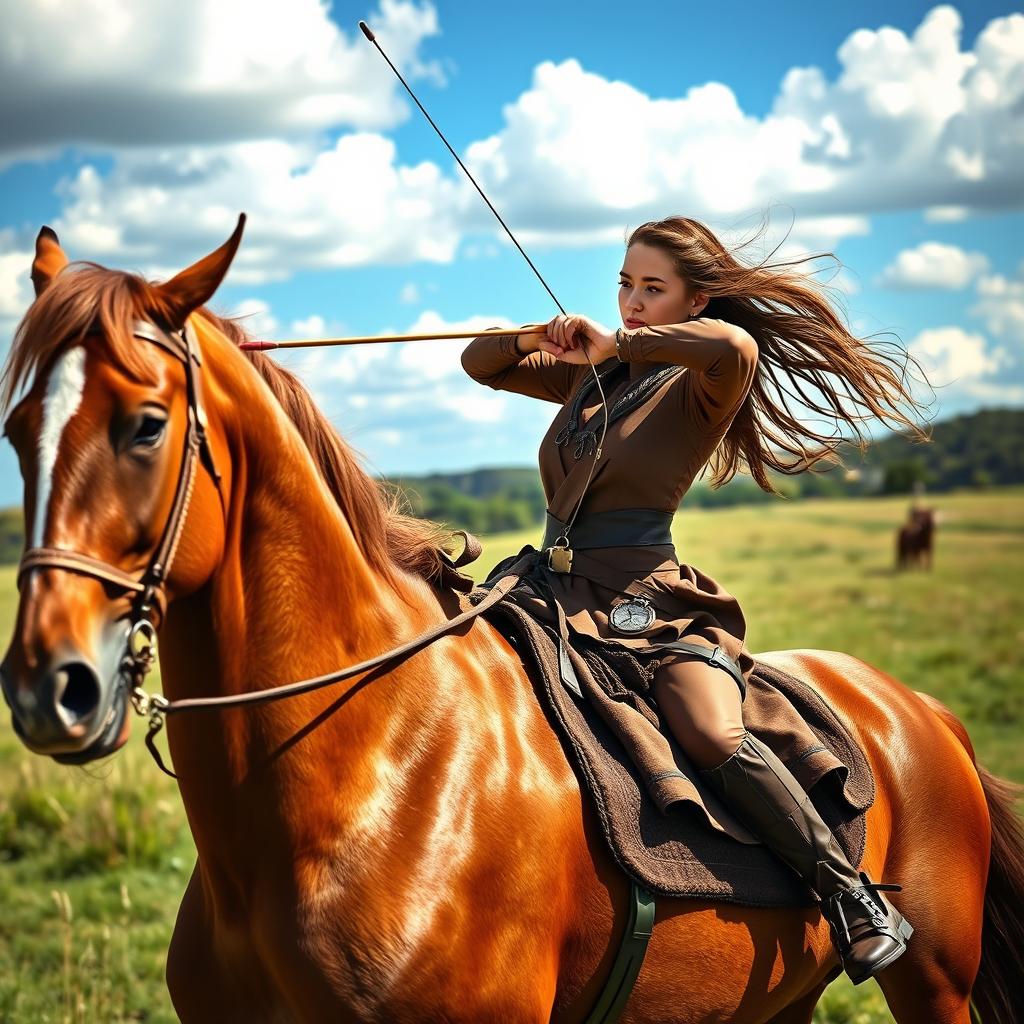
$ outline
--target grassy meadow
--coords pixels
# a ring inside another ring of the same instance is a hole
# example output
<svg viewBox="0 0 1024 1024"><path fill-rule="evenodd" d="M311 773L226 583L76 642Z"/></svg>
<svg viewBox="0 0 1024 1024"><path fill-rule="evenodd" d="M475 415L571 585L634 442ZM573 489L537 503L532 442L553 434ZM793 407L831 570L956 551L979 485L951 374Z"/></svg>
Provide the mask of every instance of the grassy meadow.
<svg viewBox="0 0 1024 1024"><path fill-rule="evenodd" d="M747 615L749 648L754 652L806 647L848 651L944 701L969 727L979 758L992 770L1024 784L1024 750L1019 742L1024 706L1020 651L1024 638L1024 487L935 496L930 502L940 509L934 570L894 573L894 529L906 517L907 498L787 502L729 509L684 511L676 518L675 539L679 557L713 576L738 597ZM144 749L138 719L129 746L106 763L71 769L28 754L17 742L4 709L0 741L0 1021L21 1024L175 1020L163 982L163 962L179 901L194 862L194 850L174 781L160 774ZM875 1024L891 1020L874 982L854 989L840 978L827 992L814 1019L821 1024ZM540 538L531 533L490 537L475 572L479 579L501 558ZM0 569L0 629L9 637L16 599L13 567Z"/></svg>

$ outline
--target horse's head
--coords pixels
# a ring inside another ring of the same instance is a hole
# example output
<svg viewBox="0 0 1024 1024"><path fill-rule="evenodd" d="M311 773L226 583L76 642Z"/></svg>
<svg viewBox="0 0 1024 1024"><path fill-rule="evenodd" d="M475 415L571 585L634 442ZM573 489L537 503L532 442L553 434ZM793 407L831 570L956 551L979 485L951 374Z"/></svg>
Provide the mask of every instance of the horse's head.
<svg viewBox="0 0 1024 1024"><path fill-rule="evenodd" d="M242 220L226 244L161 286L91 264L70 267L54 233L45 227L38 237L32 275L37 297L19 327L5 371L3 405L29 385L6 421L5 433L17 451L24 484L25 555L19 570L20 598L12 641L0 668L2 688L16 732L30 749L68 763L82 763L116 751L127 740L131 676L125 670L128 645L144 658L150 626L132 624L159 621L169 598L198 589L216 570L224 540L224 496L218 485L216 443L206 436L199 347L189 316L211 297L227 271L241 238ZM187 517L190 543L177 549Z"/></svg>

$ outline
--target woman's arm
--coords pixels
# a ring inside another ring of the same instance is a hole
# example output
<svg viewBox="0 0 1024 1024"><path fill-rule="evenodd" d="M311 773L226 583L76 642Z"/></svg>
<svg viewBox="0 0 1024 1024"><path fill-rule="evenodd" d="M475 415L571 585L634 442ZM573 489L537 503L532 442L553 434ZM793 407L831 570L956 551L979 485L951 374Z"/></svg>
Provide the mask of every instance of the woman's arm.
<svg viewBox="0 0 1024 1024"><path fill-rule="evenodd" d="M620 359L630 362L671 363L684 366L695 372L688 391L696 402L700 421L707 426L716 426L737 410L746 396L754 379L758 357L758 347L751 335L740 327L718 319L700 318L682 324L647 326L621 332Z"/></svg>
<svg viewBox="0 0 1024 1024"><path fill-rule="evenodd" d="M649 326L615 332L581 314L555 318L548 327L552 350L561 360L574 364L585 363L584 345L595 364L617 355L621 361L631 363L668 363L684 366L695 372L685 375L676 391L679 396L690 396L685 406L698 425L705 428L718 426L739 408L754 380L758 354L757 342L742 328L718 319L700 318L677 324Z"/></svg>
<svg viewBox="0 0 1024 1024"><path fill-rule="evenodd" d="M485 384L496 390L504 390L562 404L568 401L577 386L582 371L590 368L564 362L538 348L540 341L545 338L544 328L538 324L538 333L515 336L498 334L499 328L470 342L461 354L462 365L468 375L481 384Z"/></svg>

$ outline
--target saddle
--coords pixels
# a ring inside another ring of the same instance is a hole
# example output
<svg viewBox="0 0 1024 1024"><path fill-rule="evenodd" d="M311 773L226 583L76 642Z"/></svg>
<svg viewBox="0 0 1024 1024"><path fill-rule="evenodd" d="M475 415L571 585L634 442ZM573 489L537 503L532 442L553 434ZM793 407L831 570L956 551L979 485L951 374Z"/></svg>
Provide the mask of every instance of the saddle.
<svg viewBox="0 0 1024 1024"><path fill-rule="evenodd" d="M514 603L515 590L483 614L517 651L584 790L593 802L608 849L624 872L653 893L677 897L705 898L755 906L811 906L817 902L808 886L750 833L707 787L667 729L661 730L657 706L645 696L653 670L625 648L608 646L576 633L570 645L559 642L558 632ZM743 705L746 728L773 749L800 781L853 864L860 864L865 844L865 812L874 800L874 781L865 754L821 695L797 678L756 659ZM467 597L477 605L489 591L478 586Z"/></svg>

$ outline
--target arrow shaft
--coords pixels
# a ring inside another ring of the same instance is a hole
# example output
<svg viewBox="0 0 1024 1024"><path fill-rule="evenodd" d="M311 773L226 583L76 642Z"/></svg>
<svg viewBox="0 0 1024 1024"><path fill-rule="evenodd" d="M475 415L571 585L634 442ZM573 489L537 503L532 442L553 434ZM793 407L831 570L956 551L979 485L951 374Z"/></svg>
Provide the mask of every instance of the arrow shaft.
<svg viewBox="0 0 1024 1024"><path fill-rule="evenodd" d="M465 332L450 332L426 334L407 334L384 336L379 335L330 339L303 339L280 341L247 341L240 344L241 350L268 350L282 348L324 347L363 344L416 341L424 341L475 338L488 333L507 335L544 334L544 326L531 326L526 328Z"/></svg>

